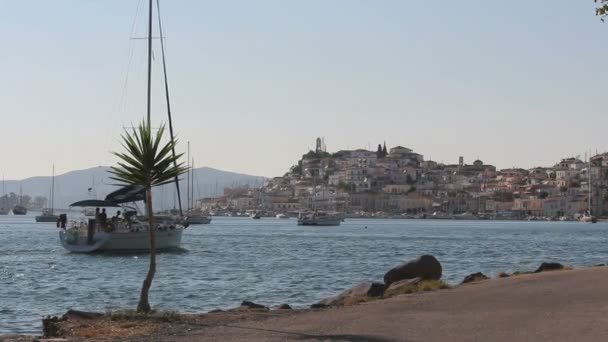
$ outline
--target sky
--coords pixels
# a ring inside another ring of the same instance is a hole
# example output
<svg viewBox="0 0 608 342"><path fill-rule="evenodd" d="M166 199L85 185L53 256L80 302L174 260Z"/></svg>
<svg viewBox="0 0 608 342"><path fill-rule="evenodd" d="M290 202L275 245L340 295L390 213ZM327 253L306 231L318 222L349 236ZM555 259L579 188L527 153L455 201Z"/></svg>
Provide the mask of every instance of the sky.
<svg viewBox="0 0 608 342"><path fill-rule="evenodd" d="M479 158L500 168L552 165L561 158L608 150L605 92L608 26L594 16L594 0L508 1L311 0L303 1L264 0L248 1L161 0L172 108L181 151L189 140L195 165L262 176L280 176L314 145L316 137L324 137L329 151L372 147L385 141L388 146L407 146L431 160L455 164L462 155L468 163ZM146 37L146 0L0 0L0 172L9 180L49 174L54 163L58 174L72 170L115 163L122 130L145 117L146 41L137 38ZM156 127L166 120L159 40L154 41L152 118Z"/></svg>

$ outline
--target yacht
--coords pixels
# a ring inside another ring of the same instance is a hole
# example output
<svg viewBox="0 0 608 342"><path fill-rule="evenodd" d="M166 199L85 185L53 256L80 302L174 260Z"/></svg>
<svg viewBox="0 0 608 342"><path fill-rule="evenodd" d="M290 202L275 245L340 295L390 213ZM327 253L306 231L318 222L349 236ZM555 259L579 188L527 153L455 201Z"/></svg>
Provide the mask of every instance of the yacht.
<svg viewBox="0 0 608 342"><path fill-rule="evenodd" d="M588 175L588 208L586 212L581 216L579 220L584 223L595 223L597 222L597 218L592 215L592 188L591 167L591 158L589 158L588 169L587 171Z"/></svg>
<svg viewBox="0 0 608 342"><path fill-rule="evenodd" d="M24 206L20 205L16 205L12 210L13 215L26 215L27 213L27 208Z"/></svg>
<svg viewBox="0 0 608 342"><path fill-rule="evenodd" d="M179 248L181 244L182 234L187 224L180 219L173 216L155 215L155 224L151 227L146 216L138 215L136 210L124 204L132 202L143 201L145 194L144 187L126 186L108 195L105 200L84 200L69 205L74 207L122 208L125 215L120 218L108 219L105 224L92 219L85 218L69 222L68 227L60 230L59 235L62 246L69 251L79 253L89 253L103 251L149 251L149 230L154 228L156 241L156 248L160 250Z"/></svg>
<svg viewBox="0 0 608 342"><path fill-rule="evenodd" d="M297 225L314 226L339 226L343 220L343 216L339 213L330 213L323 211L317 210L313 212L303 212L298 215Z"/></svg>
<svg viewBox="0 0 608 342"><path fill-rule="evenodd" d="M597 218L593 216L588 212L585 212L580 218L579 220L584 223L597 223Z"/></svg>
<svg viewBox="0 0 608 342"><path fill-rule="evenodd" d="M54 184L55 184L54 180L55 176L54 165L53 166L51 186L51 197L50 208L47 208L43 209L42 214L38 216L35 217L36 222L57 222L59 218L59 216L54 214Z"/></svg>
<svg viewBox="0 0 608 342"><path fill-rule="evenodd" d="M208 224L210 223L212 219L210 215L208 215L203 212L196 210L191 210L186 213L186 222L190 225L204 224Z"/></svg>
<svg viewBox="0 0 608 342"><path fill-rule="evenodd" d="M45 208L47 209L43 209L42 214L35 217L36 222L53 222L53 223L58 221L59 217L58 215L55 215L52 208Z"/></svg>
<svg viewBox="0 0 608 342"><path fill-rule="evenodd" d="M13 215L26 215L27 213L27 209L26 207L22 205L22 197L23 199L22 193L22 189L20 184L20 189L19 202L12 210Z"/></svg>
<svg viewBox="0 0 608 342"><path fill-rule="evenodd" d="M289 219L289 215L288 217L287 215L283 213L280 213L276 215L276 218L281 219Z"/></svg>
<svg viewBox="0 0 608 342"><path fill-rule="evenodd" d="M111 251L116 252L129 251L146 252L150 251L150 237L155 236L155 248L159 250L174 249L180 247L184 229L189 225L180 217L170 215L164 216L155 216L153 225L145 216L138 216L135 203L144 201L146 192L144 187L140 186L129 185L120 188L106 196L104 200L84 200L69 205L75 207L122 208L125 214L121 217L116 216L110 219L102 220L85 218L79 221L71 221L64 229L62 221L59 236L62 246L69 251L77 253L90 253L100 251ZM169 97L169 91L166 73L164 41L160 16L158 15L160 48L166 96L170 138L174 139ZM148 67L147 88L151 90L152 32L148 30ZM151 106L151 92L148 90L147 101L148 124L150 122ZM177 176L175 182L178 199L180 195L179 180ZM152 28L152 8L150 8L149 27ZM62 220L67 221L66 217L62 215ZM153 231L154 235L149 233Z"/></svg>
<svg viewBox="0 0 608 342"><path fill-rule="evenodd" d="M5 186L4 176L3 174L2 183L2 202L0 208L0 215L8 215L10 210L9 211L7 201L8 199L6 195Z"/></svg>

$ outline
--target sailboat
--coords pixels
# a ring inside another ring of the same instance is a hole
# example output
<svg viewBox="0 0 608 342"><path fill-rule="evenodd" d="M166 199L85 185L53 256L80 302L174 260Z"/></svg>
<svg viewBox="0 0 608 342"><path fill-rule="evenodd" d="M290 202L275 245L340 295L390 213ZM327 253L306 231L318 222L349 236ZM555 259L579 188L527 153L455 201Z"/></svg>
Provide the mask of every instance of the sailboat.
<svg viewBox="0 0 608 342"><path fill-rule="evenodd" d="M0 215L8 215L9 211L8 206L8 199L6 196L5 185L4 176L3 174L2 181L2 202L0 208Z"/></svg>
<svg viewBox="0 0 608 342"><path fill-rule="evenodd" d="M26 207L22 205L22 188L20 184L20 189L19 204L16 205L12 210L13 215L26 215L27 213L27 209Z"/></svg>
<svg viewBox="0 0 608 342"><path fill-rule="evenodd" d="M42 215L36 216L35 218L36 222L57 222L59 218L59 216L54 214L54 196L55 174L55 169L53 164L52 174L51 189L51 195L50 208L47 208L43 209Z"/></svg>
<svg viewBox="0 0 608 342"><path fill-rule="evenodd" d="M151 226L146 217L138 214L134 203L145 200L145 188L136 186L125 186L106 196L105 200L94 200L90 199L77 202L70 205L77 207L122 208L124 215L120 217L116 216L106 222L90 219L71 223L69 228L60 230L59 236L62 246L69 251L79 253L90 253L100 251L150 251L149 230L155 230L156 249L160 250L180 248L183 232L187 225L182 219L181 201L179 199L180 217L155 215L155 225ZM150 123L151 109L151 84L153 0L149 0L148 45L147 106L147 122ZM164 41L160 13L160 6L157 0L156 4L157 9L160 41L169 127L169 131L172 139L174 138L165 59ZM178 198L180 193L178 177L175 177L175 181Z"/></svg>
<svg viewBox="0 0 608 342"><path fill-rule="evenodd" d="M588 195L588 210L580 217L580 221L586 223L595 223L597 222L597 218L592 215L592 207L591 203L592 191L591 167L591 158L589 158L588 171L588 186L589 190Z"/></svg>
<svg viewBox="0 0 608 342"><path fill-rule="evenodd" d="M187 178L188 196L188 208L186 212L186 221L189 225L208 224L211 222L211 216L206 214L199 209L194 209L194 179L195 175L194 170L194 161L192 158L192 164L189 163ZM188 158L190 158L190 144L188 141Z"/></svg>

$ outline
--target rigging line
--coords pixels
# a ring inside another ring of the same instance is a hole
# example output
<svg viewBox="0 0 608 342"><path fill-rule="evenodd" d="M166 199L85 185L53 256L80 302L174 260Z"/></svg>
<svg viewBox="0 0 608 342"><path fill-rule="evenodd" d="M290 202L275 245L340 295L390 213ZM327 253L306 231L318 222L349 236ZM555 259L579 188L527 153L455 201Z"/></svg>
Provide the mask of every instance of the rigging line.
<svg viewBox="0 0 608 342"><path fill-rule="evenodd" d="M158 19L161 50L162 61L164 78L167 109L168 118L169 124L169 128L171 140L174 140L174 133L172 121L171 109L170 102L169 89L167 77L166 60L165 55L164 42L161 19L159 0L156 1L157 7L157 13ZM179 177L176 175L175 179L177 194L180 216L183 216L180 187L179 186ZM174 158L176 157L175 146L172 149L172 154ZM177 160L174 160L174 166L177 167Z"/></svg>
<svg viewBox="0 0 608 342"><path fill-rule="evenodd" d="M129 47L128 58L125 75L125 78L118 107L119 111L123 109L124 105L126 108L125 100L127 96L129 77L132 63L134 54L134 44L132 40L129 40ZM135 15L131 27L131 31L129 36L132 37L135 33L136 28L137 20L139 16L140 10L143 0L139 0L137 5Z"/></svg>

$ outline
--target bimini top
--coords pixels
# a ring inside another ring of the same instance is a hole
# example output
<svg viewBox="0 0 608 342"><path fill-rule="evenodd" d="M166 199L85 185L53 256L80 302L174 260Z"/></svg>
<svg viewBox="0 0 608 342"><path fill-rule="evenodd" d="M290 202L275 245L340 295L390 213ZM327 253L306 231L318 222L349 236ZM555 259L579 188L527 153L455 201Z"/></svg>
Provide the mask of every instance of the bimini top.
<svg viewBox="0 0 608 342"><path fill-rule="evenodd" d="M124 203L142 201L145 199L145 188L142 186L137 186L129 185L121 188L111 193L106 196L105 201L116 204L120 204Z"/></svg>
<svg viewBox="0 0 608 342"><path fill-rule="evenodd" d="M73 207L119 207L119 205L103 200L83 200L71 204L68 206Z"/></svg>
<svg viewBox="0 0 608 342"><path fill-rule="evenodd" d="M141 186L136 186L128 185L130 186L125 186L107 195L104 200L84 200L80 201L70 204L70 206L83 207L119 207L120 204L132 202L143 201L145 198L145 188Z"/></svg>

